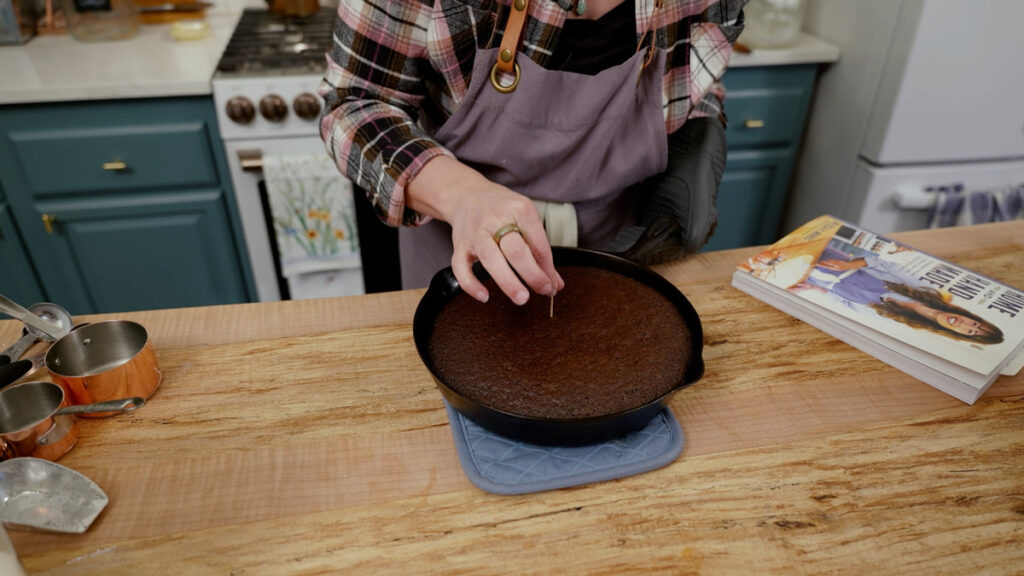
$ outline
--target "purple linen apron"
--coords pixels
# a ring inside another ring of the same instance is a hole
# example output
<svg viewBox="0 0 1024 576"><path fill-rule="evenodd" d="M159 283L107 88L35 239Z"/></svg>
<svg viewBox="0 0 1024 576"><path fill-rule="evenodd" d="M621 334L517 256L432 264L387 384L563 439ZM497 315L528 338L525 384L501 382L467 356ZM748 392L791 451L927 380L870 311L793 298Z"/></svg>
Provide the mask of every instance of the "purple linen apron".
<svg viewBox="0 0 1024 576"><path fill-rule="evenodd" d="M633 55L628 61L592 75L546 69L520 54L521 79L515 92L501 94L490 85L490 68L496 60L498 48L477 51L471 82L462 104L433 137L461 161L482 173L485 177L535 200L573 204L576 211L578 246L601 249L634 220L634 200L623 193L626 188L666 169L667 143L662 105L662 80L665 58L663 50L651 47ZM423 225L398 229L403 289L425 287L437 271L452 264L451 227L441 221L433 220ZM647 70L643 70L643 63L649 49L656 51Z"/></svg>

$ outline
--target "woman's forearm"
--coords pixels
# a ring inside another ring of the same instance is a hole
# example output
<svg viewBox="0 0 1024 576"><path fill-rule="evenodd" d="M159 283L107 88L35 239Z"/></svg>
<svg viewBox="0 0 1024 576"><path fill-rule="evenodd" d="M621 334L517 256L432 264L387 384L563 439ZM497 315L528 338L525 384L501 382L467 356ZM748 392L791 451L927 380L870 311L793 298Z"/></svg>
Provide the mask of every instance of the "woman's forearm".
<svg viewBox="0 0 1024 576"><path fill-rule="evenodd" d="M450 223L459 205L463 203L465 196L484 189L491 184L479 172L449 156L437 156L426 163L406 188L406 206L418 212Z"/></svg>

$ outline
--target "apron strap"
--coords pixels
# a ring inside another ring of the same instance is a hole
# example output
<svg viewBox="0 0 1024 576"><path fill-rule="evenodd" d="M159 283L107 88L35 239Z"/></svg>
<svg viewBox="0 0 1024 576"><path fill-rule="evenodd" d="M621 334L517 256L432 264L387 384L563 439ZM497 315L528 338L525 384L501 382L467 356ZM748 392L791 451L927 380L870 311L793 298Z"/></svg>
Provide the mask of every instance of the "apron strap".
<svg viewBox="0 0 1024 576"><path fill-rule="evenodd" d="M637 80L637 85L639 85L639 78L652 62L655 50L657 30L660 23L659 17L665 0L655 0L653 11L645 29L638 42L636 53L644 48L644 44L648 39L650 33L648 52Z"/></svg>
<svg viewBox="0 0 1024 576"><path fill-rule="evenodd" d="M523 30L524 30L529 0L513 0L510 14L507 21L495 66L491 70L490 78L492 86L501 93L509 93L515 90L518 84L520 73L519 65L515 61L515 55L521 46ZM514 78L511 84L505 86L499 82L498 71L508 74L513 74Z"/></svg>

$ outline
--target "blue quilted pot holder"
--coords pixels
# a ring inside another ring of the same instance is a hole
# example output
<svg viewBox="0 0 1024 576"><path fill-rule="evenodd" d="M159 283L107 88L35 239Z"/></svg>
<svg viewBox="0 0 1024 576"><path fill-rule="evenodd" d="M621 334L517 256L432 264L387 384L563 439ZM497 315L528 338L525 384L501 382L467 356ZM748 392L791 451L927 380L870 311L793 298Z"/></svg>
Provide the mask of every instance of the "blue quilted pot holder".
<svg viewBox="0 0 1024 576"><path fill-rule="evenodd" d="M671 411L666 407L643 428L619 438L594 445L569 447L537 445L509 439L486 430L462 415L445 402L453 436L460 462L469 479L482 490L499 494L522 494L550 490L626 477L656 469L675 461L685 445L683 431Z"/></svg>

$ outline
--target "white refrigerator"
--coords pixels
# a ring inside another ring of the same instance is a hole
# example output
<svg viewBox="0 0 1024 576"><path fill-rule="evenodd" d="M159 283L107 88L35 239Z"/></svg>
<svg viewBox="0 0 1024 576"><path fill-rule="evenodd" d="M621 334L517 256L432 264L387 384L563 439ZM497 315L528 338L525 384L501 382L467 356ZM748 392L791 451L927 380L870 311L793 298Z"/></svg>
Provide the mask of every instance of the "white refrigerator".
<svg viewBox="0 0 1024 576"><path fill-rule="evenodd" d="M928 207L934 196L931 190L960 186L967 192L1024 184L1024 0L809 0L804 30L840 47L840 59L820 74L783 222L784 233L821 214L828 213L881 233L921 228L927 225Z"/></svg>

